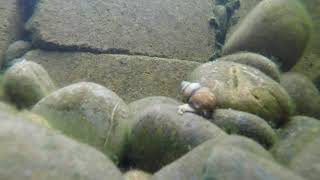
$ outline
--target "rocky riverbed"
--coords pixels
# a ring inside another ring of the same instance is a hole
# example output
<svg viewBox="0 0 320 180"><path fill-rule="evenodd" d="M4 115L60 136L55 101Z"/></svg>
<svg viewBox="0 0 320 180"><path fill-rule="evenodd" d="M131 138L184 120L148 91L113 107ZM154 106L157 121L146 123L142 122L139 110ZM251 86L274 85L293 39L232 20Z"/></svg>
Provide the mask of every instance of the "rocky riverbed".
<svg viewBox="0 0 320 180"><path fill-rule="evenodd" d="M1 67L0 84L0 179L13 180L27 179L96 180L106 179L111 180L267 180L272 179L317 180L320 175L320 140L320 74L319 15L320 1L315 0L122 0L8 0L0 2L0 63ZM189 81L194 88L186 99L187 90L180 87L181 81ZM200 113L209 96L214 97L207 115ZM180 111L187 103L194 112Z"/></svg>

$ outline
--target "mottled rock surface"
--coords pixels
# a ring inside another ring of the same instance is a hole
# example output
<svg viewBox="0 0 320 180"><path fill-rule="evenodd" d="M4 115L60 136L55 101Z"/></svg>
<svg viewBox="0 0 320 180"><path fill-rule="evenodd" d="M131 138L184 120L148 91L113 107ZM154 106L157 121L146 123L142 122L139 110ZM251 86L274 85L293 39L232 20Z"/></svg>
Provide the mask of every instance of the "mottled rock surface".
<svg viewBox="0 0 320 180"><path fill-rule="evenodd" d="M261 118L255 115L246 112L238 111L230 109L216 109L213 114L211 121L219 127L225 131L230 134L237 134L245 136L254 140L262 145L267 148L271 147L276 141L277 137L275 131L269 126L267 122Z"/></svg>
<svg viewBox="0 0 320 180"><path fill-rule="evenodd" d="M34 62L24 60L16 64L7 70L4 75L3 84L4 92L8 99L19 108L31 108L35 104L41 99L49 94L55 90L55 86L53 82L45 69L40 65Z"/></svg>
<svg viewBox="0 0 320 180"><path fill-rule="evenodd" d="M281 81L280 83L286 90L291 97L296 106L295 111L295 115L303 115L313 117L320 119L320 92L310 79L302 74L290 72L291 73L286 73L281 76Z"/></svg>
<svg viewBox="0 0 320 180"><path fill-rule="evenodd" d="M271 155L261 146L252 140L244 137L236 136L226 136L222 137L209 140L202 144L198 146L194 149L179 159L168 165L163 168L154 174L151 180L191 180L202 179L204 171L205 164L213 149L217 147L222 146L228 148L234 148L236 147L243 150L254 154L262 158L265 158L271 160L273 159Z"/></svg>
<svg viewBox="0 0 320 180"><path fill-rule="evenodd" d="M210 28L209 19L212 15L212 4L210 0L164 0L160 1L156 0L110 0L106 1L100 0L71 0L67 1L63 0L41 0L38 4L35 12L28 24L27 27L32 33L34 41L39 47L49 49L81 50L95 52L127 53L132 54L142 54L152 56L175 58L203 62L207 61L213 53L214 47L214 30Z"/></svg>
<svg viewBox="0 0 320 180"><path fill-rule="evenodd" d="M295 116L290 118L290 122L284 127L280 130L279 135L279 140L274 146L271 150L276 160L281 163L287 166L291 163L292 159L293 159L300 153L301 153L308 144L312 143L313 140L318 138L320 134L320 121L316 119L304 116Z"/></svg>
<svg viewBox="0 0 320 180"><path fill-rule="evenodd" d="M159 58L139 56L113 55L109 55L103 54L99 55L88 53L67 53L57 52L35 51L31 51L24 57L27 59L41 64L48 72L58 86L62 87L80 81L88 81L97 83L105 86L115 92L127 102L129 102L149 96L167 96L176 98L180 96L180 82L186 78L199 64L195 62Z"/></svg>
<svg viewBox="0 0 320 180"><path fill-rule="evenodd" d="M255 7L246 17L226 42L223 50L223 54L229 54L241 51L247 51L259 53L267 56L268 57L275 57L281 64L281 69L286 70L290 69L301 58L310 38L312 31L311 19L303 6L297 0L264 0Z"/></svg>
<svg viewBox="0 0 320 180"><path fill-rule="evenodd" d="M129 121L129 108L118 95L103 86L93 83L81 82L65 87L54 92L37 103L32 110L34 112L41 115L48 120L50 126L61 131L65 134L82 142L92 145L110 157L114 162L118 163L122 158L127 135L127 121Z"/></svg>
<svg viewBox="0 0 320 180"><path fill-rule="evenodd" d="M217 59L217 61L230 61L238 63L247 65L256 68L267 75L273 79L278 82L280 81L280 72L277 65L269 59L259 54L247 52L239 52L241 53L237 53L225 56L222 57Z"/></svg>
<svg viewBox="0 0 320 180"><path fill-rule="evenodd" d="M177 159L186 153L207 140L221 137L226 134L222 130L202 117L192 113L185 113L182 115L178 114L178 106L171 104L155 104L137 113L136 117L138 121L132 129L131 133L129 136L129 149L128 156L133 165L140 169L146 170L150 172L154 172Z"/></svg>
<svg viewBox="0 0 320 180"><path fill-rule="evenodd" d="M287 180L303 180L303 178L297 175L288 169L278 164L274 161L258 156L250 152L240 149L236 147L227 147L221 146L213 149L213 150L206 164L204 173L203 180L224 180L228 179L249 180L268 180L272 179Z"/></svg>
<svg viewBox="0 0 320 180"><path fill-rule="evenodd" d="M303 74L307 76L313 81L318 83L318 87L320 90L320 60L319 62L320 56L320 5L320 1L318 0L298 0L303 4L304 4L312 18L313 30L312 37L304 55L298 63L292 70Z"/></svg>
<svg viewBox="0 0 320 180"><path fill-rule="evenodd" d="M0 2L0 66L2 66L5 57L5 53L9 45L13 42L19 39L21 34L22 28L21 18L19 12L19 7L18 0L3 0L1 1Z"/></svg>
<svg viewBox="0 0 320 180"><path fill-rule="evenodd" d="M231 108L233 109L251 113L260 116L272 125L277 125L285 122L288 116L290 116L293 110L291 99L285 90L279 84L257 69L241 64L232 62L220 61L215 61L203 64L194 70L191 74L189 79L193 82L198 82L202 85L209 88L216 96L218 102L217 106L226 109Z"/></svg>
<svg viewBox="0 0 320 180"><path fill-rule="evenodd" d="M13 42L15 43L10 44L5 54L5 61L4 65L7 67L11 66L14 59L22 57L24 54L30 50L32 45L28 42L26 41L21 40L17 41Z"/></svg>
<svg viewBox="0 0 320 180"><path fill-rule="evenodd" d="M93 148L75 141L62 135L61 133L31 123L20 118L10 117L1 113L0 116L0 122L1 126L0 131L0 179L20 180L22 179L45 180L83 180L102 179L123 180L122 176L120 172L111 160Z"/></svg>

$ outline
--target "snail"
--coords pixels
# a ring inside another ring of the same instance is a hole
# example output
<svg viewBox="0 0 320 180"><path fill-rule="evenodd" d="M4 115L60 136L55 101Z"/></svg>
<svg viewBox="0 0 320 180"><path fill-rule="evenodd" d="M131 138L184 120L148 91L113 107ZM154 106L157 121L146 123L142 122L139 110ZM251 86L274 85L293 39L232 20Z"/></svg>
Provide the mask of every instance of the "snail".
<svg viewBox="0 0 320 180"><path fill-rule="evenodd" d="M186 112L190 112L198 114L203 116L207 118L210 118L214 109L216 108L217 102L216 96L211 92L209 88L200 86L200 83L193 83L185 81L182 81L181 86L181 92L184 99L182 100L187 104L180 105L178 108L178 113L182 115L182 114Z"/></svg>

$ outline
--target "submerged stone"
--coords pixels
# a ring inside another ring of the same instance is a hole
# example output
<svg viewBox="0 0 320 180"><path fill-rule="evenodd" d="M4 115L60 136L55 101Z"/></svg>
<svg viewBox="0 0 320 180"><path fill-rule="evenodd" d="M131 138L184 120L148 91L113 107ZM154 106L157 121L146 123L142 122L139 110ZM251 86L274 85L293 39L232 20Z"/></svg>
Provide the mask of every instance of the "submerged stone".
<svg viewBox="0 0 320 180"><path fill-rule="evenodd" d="M129 109L127 106L119 96L110 90L98 84L85 82L81 82L65 87L54 92L37 103L32 110L34 112L41 115L48 120L49 125L53 128L61 131L67 135L82 142L92 145L110 157L114 162L118 163L122 158L127 135L127 123L129 120Z"/></svg>
<svg viewBox="0 0 320 180"><path fill-rule="evenodd" d="M27 41L19 40L20 41L16 41L9 46L5 54L5 64L4 62L5 67L9 67L13 65L14 63L14 59L20 58L21 57L27 52L30 50L32 45L28 42Z"/></svg>
<svg viewBox="0 0 320 180"><path fill-rule="evenodd" d="M250 152L242 150L236 147L227 147L221 146L213 149L213 150L205 166L203 180L223 180L228 179L249 180L266 180L275 179L288 180L303 180L303 178L295 174L287 168L283 167L275 162L265 158L256 155Z"/></svg>
<svg viewBox="0 0 320 180"><path fill-rule="evenodd" d="M230 61L246 65L251 66L259 70L264 73L270 77L274 80L278 82L280 81L280 72L276 64L266 57L259 54L247 52L239 52L241 53L237 53L221 57L222 58L216 59L219 61Z"/></svg>
<svg viewBox="0 0 320 180"><path fill-rule="evenodd" d="M55 86L53 82L45 69L40 65L34 62L25 60L16 64L7 70L5 73L3 81L4 92L8 99L19 108L31 108L35 104L41 99L49 94L55 90Z"/></svg>
<svg viewBox="0 0 320 180"><path fill-rule="evenodd" d="M222 146L227 149L236 147L243 150L254 154L259 157L268 159L273 160L272 156L261 146L254 141L250 139L241 136L237 136L231 135L233 136L225 136L209 140L198 146L177 160L166 166L154 174L151 180L191 180L202 179L204 174L204 168L205 164L213 149L218 148L216 147Z"/></svg>
<svg viewBox="0 0 320 180"><path fill-rule="evenodd" d="M248 113L234 110L230 109L216 109L213 114L211 121L216 124L216 125L230 134L237 134L245 136L254 140L262 145L267 148L271 147L275 143L277 138L276 134L272 128L261 118L255 115Z"/></svg>
<svg viewBox="0 0 320 180"><path fill-rule="evenodd" d="M226 134L222 130L202 117L192 113L186 113L182 115L178 114L178 105L166 104L155 104L137 113L138 122L133 128L129 137L129 151L128 156L133 165L140 169L146 170L150 172L155 172L165 165L169 164L197 146L207 140L221 137Z"/></svg>
<svg viewBox="0 0 320 180"><path fill-rule="evenodd" d="M320 121L316 119L304 116L295 116L290 118L290 121L280 130L279 135L279 140L274 146L271 150L276 160L282 164L288 166L291 162L300 152L304 151L304 148L320 135Z"/></svg>
<svg viewBox="0 0 320 180"><path fill-rule="evenodd" d="M318 118L320 118L320 92L310 79L303 75L298 73L289 72L282 75L280 84L283 86L291 97L296 106L295 111L295 115L303 115Z"/></svg>
<svg viewBox="0 0 320 180"><path fill-rule="evenodd" d="M288 70L301 58L310 38L312 28L311 19L303 6L296 0L265 0L260 3L250 12L233 33L227 41L223 49L223 54L230 54L241 51L248 51L263 54L269 57L274 57L282 64L281 69Z"/></svg>
<svg viewBox="0 0 320 180"><path fill-rule="evenodd" d="M269 122L272 126L276 126L285 122L292 113L293 111L293 106L291 98L283 88L276 82L260 71L252 67L237 63L224 61L216 61L203 64L194 70L191 74L189 78L191 82L199 82L202 86L207 87L214 93L218 102L217 107L226 109L231 108L237 110L251 113L259 116Z"/></svg>
<svg viewBox="0 0 320 180"><path fill-rule="evenodd" d="M25 58L31 60L40 64L47 69L49 74L55 81L59 87L63 87L72 83L82 81L88 81L97 83L105 86L115 92L127 102L129 102L149 96L166 96L175 98L179 98L180 96L179 86L181 81L186 79L189 73L201 64L195 62L161 58L138 56L115 55L84 53L76 52L75 53L38 51L32 51L26 54Z"/></svg>
<svg viewBox="0 0 320 180"><path fill-rule="evenodd" d="M203 62L208 61L214 51L214 30L209 27L209 18L213 15L212 8L212 2L207 0L164 0L160 1L156 0L110 0L106 1L96 0L41 0L37 5L36 10L27 25L28 30L32 32L34 42L40 47L46 49L82 50L92 52L101 52L139 54L153 56L175 58Z"/></svg>
<svg viewBox="0 0 320 180"><path fill-rule="evenodd" d="M90 146L82 144L64 136L57 131L36 125L20 118L8 116L0 112L0 122L1 126L0 131L0 179L20 180L24 179L43 180L43 179L50 180L81 180L102 179L123 180L122 176L120 172L110 159Z"/></svg>
<svg viewBox="0 0 320 180"><path fill-rule="evenodd" d="M23 26L22 21L19 10L19 1L17 0L4 0L0 2L1 11L0 12L0 66L2 66L4 62L5 58L5 53L9 45L13 42L19 39L21 35Z"/></svg>

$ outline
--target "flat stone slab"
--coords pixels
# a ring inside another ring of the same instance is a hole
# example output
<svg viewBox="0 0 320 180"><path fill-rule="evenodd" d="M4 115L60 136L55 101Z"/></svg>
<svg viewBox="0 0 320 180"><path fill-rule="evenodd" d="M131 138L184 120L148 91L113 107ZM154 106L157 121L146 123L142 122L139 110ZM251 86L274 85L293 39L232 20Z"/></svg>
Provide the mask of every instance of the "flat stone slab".
<svg viewBox="0 0 320 180"><path fill-rule="evenodd" d="M186 78L200 63L195 62L161 58L141 56L113 55L107 54L78 53L66 52L51 52L38 50L34 50L27 53L24 57L28 60L36 62L40 64L46 69L53 80L60 87L82 81L88 81L100 84L110 89L116 93L127 102L129 102L149 96L166 96L174 98L180 98L180 82Z"/></svg>
<svg viewBox="0 0 320 180"><path fill-rule="evenodd" d="M19 39L20 34L22 29L20 28L22 27L21 18L18 10L19 8L18 0L1 0L0 3L0 66L3 64L5 53L9 45L16 40Z"/></svg>
<svg viewBox="0 0 320 180"><path fill-rule="evenodd" d="M214 33L214 29L210 28L209 20L213 15L211 0L138 0L81 0L40 0L33 16L27 27L33 34L33 38L39 47L49 49L59 49L74 50L81 49L90 52L104 52L134 54L198 61L201 62L207 61L213 54L215 38Z"/></svg>

